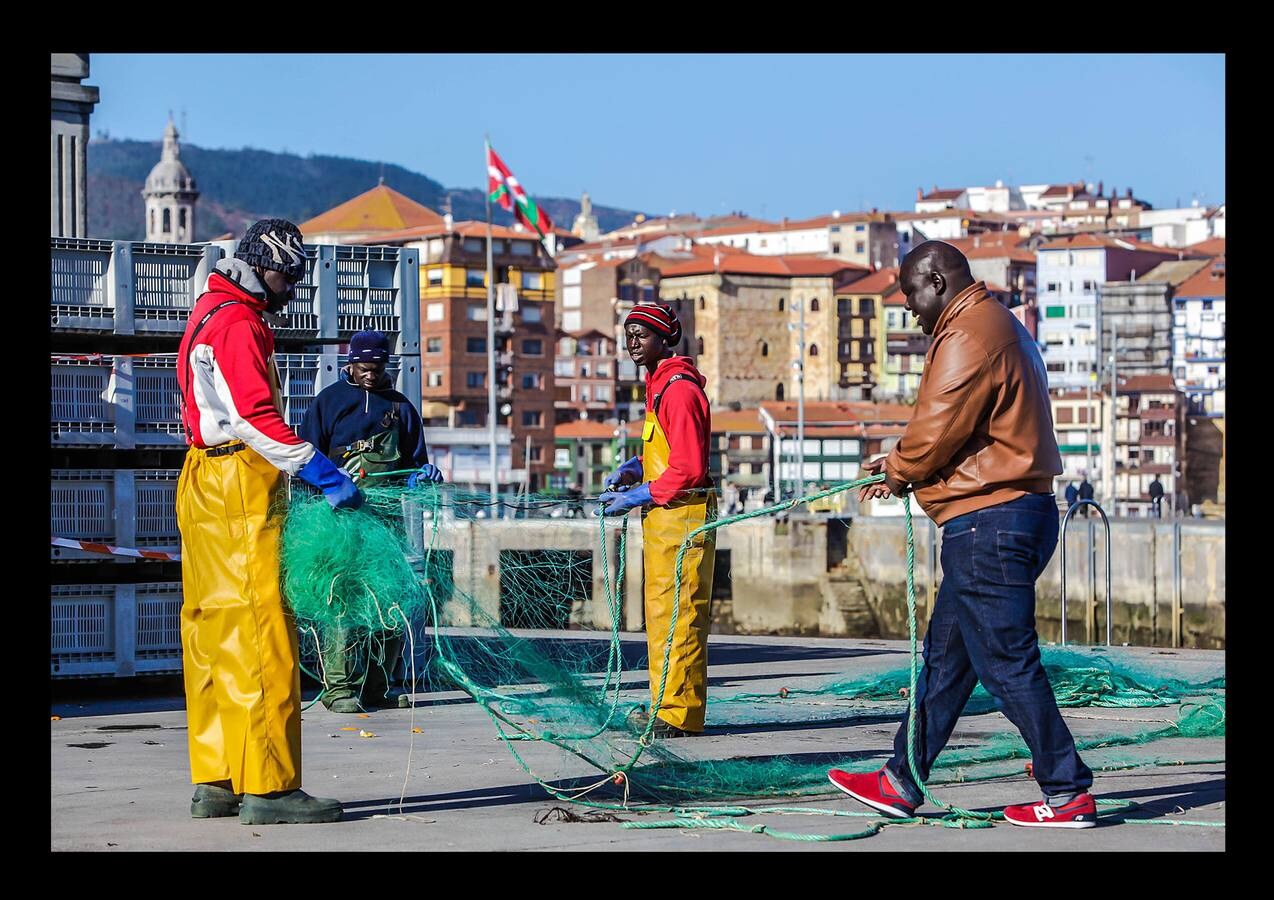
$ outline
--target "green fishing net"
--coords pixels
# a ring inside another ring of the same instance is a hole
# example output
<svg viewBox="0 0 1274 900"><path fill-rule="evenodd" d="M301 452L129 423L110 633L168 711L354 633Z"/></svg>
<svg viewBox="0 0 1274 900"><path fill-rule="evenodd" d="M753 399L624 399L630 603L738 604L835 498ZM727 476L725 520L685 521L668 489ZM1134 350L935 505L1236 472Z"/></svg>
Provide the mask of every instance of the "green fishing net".
<svg viewBox="0 0 1274 900"><path fill-rule="evenodd" d="M679 804L828 793L826 770L873 771L888 754L894 727L907 716L910 671L905 665L842 677L797 676L774 690L728 692L709 685L708 725L712 732L791 730L822 724L877 723L882 735L875 750L712 758L710 746L654 739L648 726L630 724L630 713L650 706L645 643L621 640L626 520L599 519L581 502L545 494L499 499L445 485L412 488L378 483L363 487L367 502L360 511L335 511L319 496L293 496L283 536L284 589L302 635L309 635L313 656L336 629L353 629L371 642L390 634L406 634L420 663L413 673L417 691L462 691L483 709L516 762L557 798L587 803ZM1171 738L1214 737L1225 735L1224 673L1219 670L1185 675L1119 652L1044 648L1041 657L1060 707L1179 708L1178 714L1118 733L1076 735L1078 746L1093 769L1157 764L1153 743ZM957 734L934 766L931 784L1020 774L1029 752L1016 734L994 733L969 741ZM520 539L506 547L498 540L473 541L497 509L520 530ZM979 685L964 711L967 717L996 711L995 702ZM710 523L709 530L782 510L776 507ZM863 479L803 498L813 500L878 479ZM583 530L591 550L579 549Z"/></svg>

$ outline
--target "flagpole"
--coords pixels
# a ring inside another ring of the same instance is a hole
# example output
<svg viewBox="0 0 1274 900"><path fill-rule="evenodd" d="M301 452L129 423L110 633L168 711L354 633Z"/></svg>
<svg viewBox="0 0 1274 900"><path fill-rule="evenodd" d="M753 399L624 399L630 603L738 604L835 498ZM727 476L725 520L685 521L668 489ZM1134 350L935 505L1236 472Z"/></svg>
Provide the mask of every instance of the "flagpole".
<svg viewBox="0 0 1274 900"><path fill-rule="evenodd" d="M484 163L487 167L486 214L487 313L488 385L488 410L490 465L490 491L493 501L497 500L499 492L497 458L496 373L494 317L495 318L493 257L492 212L490 193L490 158L489 135L484 135ZM494 504L491 508L492 519L499 516L499 506Z"/></svg>

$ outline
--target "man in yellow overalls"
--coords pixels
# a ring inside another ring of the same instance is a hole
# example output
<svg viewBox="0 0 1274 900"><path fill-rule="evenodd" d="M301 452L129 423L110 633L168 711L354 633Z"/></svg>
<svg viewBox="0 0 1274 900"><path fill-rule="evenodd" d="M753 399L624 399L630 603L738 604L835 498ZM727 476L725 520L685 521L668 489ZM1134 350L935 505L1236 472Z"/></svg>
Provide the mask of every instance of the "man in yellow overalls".
<svg viewBox="0 0 1274 900"><path fill-rule="evenodd" d="M322 491L333 508L358 508L364 498L349 476L290 428L282 415L272 333L264 314L282 312L306 269L301 231L284 219L266 219L250 227L233 257L219 261L193 308L178 350L178 379L188 451L177 488L176 510L181 539L183 594L181 624L191 777L195 787L190 814L197 819L238 815L241 825L318 823L338 821L342 811L338 800L311 796L301 790L301 701L296 626L281 597L279 551L288 475L298 477Z"/></svg>
<svg viewBox="0 0 1274 900"><path fill-rule="evenodd" d="M619 515L638 507L650 507L643 514L644 593L653 715L657 717L653 733L658 737L682 737L703 733L706 707L709 610L716 542L711 532L694 537L684 555L679 593L676 576L677 553L693 531L716 518L716 499L708 473L710 410L703 388L705 380L687 357L674 355L673 349L681 340L681 326L673 310L661 304L636 305L625 319L625 343L633 362L647 369L643 454L626 461L605 480L606 492L601 495L605 515ZM637 714L633 723L644 730L649 716Z"/></svg>

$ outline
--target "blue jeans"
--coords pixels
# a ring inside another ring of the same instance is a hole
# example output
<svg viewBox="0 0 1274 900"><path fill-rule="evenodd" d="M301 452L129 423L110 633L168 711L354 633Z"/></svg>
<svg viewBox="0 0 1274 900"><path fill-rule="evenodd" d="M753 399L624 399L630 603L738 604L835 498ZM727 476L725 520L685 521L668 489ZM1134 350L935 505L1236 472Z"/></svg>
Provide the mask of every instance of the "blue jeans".
<svg viewBox="0 0 1274 900"><path fill-rule="evenodd" d="M924 640L924 665L917 678L915 756L919 775L925 781L979 680L1021 734L1032 754L1034 776L1047 798L1085 791L1092 783L1092 772L1080 759L1071 734L1059 712L1041 661L1035 624L1035 583L1056 550L1059 526L1056 503L1052 494L1029 494L1015 500L953 518L944 525L941 552L943 578ZM919 805L922 796L912 777L907 759L907 724L905 720L896 735L893 756L887 764L905 797Z"/></svg>

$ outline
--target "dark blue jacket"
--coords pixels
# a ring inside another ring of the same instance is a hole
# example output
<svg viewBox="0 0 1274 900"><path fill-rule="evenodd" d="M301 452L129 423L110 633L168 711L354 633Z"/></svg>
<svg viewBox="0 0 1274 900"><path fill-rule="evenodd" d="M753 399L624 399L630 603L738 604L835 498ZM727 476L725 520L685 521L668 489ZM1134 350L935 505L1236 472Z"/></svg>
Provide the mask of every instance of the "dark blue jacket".
<svg viewBox="0 0 1274 900"><path fill-rule="evenodd" d="M350 382L347 373L342 369L338 382L321 391L307 410L298 431L302 439L314 445L322 453L335 461L348 445L385 430L384 422L394 406L398 405L399 435L398 443L403 469L418 468L428 463L428 458L421 417L412 403L385 379L380 388L368 391Z"/></svg>

